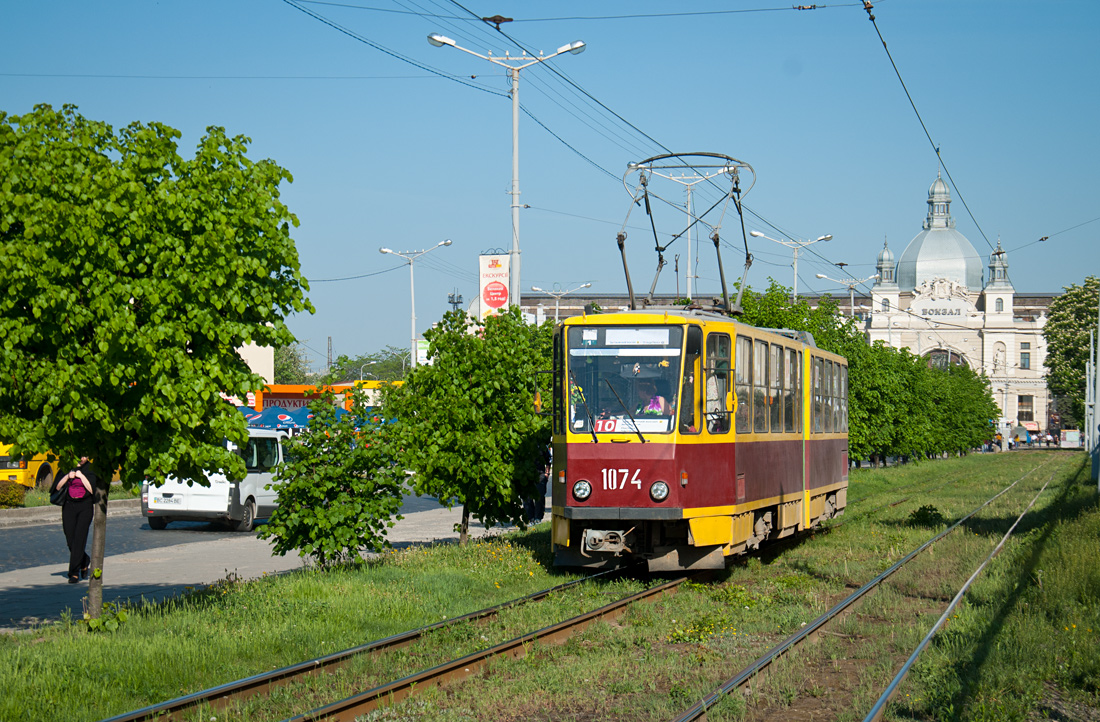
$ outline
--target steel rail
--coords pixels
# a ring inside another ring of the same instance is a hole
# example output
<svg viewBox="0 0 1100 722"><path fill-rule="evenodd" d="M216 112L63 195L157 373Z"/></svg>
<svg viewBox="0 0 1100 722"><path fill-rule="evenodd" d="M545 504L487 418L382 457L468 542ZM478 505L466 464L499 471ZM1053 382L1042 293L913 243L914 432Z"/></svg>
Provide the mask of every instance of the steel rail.
<svg viewBox="0 0 1100 722"><path fill-rule="evenodd" d="M138 722L146 720L166 720L179 719L179 713L203 704L221 708L235 701L268 692L271 688L288 684L303 677L338 668L348 663L352 658L365 654L376 654L386 650L398 649L413 643L429 632L463 622L480 621L493 616L506 609L542 599L554 593L599 577L624 573L625 569L615 569L594 574L497 605L347 649L196 692L105 719L100 722Z"/></svg>
<svg viewBox="0 0 1100 722"><path fill-rule="evenodd" d="M529 646L536 642L559 644L596 621L614 619L636 602L655 599L672 592L691 576L664 583L570 619L512 639L482 651L476 652L369 690L291 718L283 722L313 722L319 720L335 720L339 722L352 722L359 716L370 712L381 706L396 703L424 689L440 686L453 681L460 681L478 672L492 659L505 656L513 658L524 657Z"/></svg>
<svg viewBox="0 0 1100 722"><path fill-rule="evenodd" d="M827 623L842 613L883 582L919 554L953 531L969 519L1013 488L1021 481L1048 463L1049 459L1032 469L939 534L931 538L803 628L785 639L736 675L720 685L717 689L675 718L675 722L683 722L705 718L706 710L732 691L743 686L751 679L793 648L812 636Z"/></svg>
<svg viewBox="0 0 1100 722"><path fill-rule="evenodd" d="M946 609L907 660L864 719L864 722L876 722L882 719L886 706L896 693L901 683L920 654L961 602L963 597L973 583L993 558L999 554L1008 539L1025 516L1032 508L1053 479L1054 473L1047 481L1004 535L1000 541L964 584L948 605Z"/></svg>

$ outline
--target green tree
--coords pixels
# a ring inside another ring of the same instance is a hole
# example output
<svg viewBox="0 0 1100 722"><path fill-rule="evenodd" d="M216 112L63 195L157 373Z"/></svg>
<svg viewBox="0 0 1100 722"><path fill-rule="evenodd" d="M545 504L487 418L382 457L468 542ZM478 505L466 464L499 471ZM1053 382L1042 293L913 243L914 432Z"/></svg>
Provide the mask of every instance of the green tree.
<svg viewBox="0 0 1100 722"><path fill-rule="evenodd" d="M303 555L309 555L322 567L357 558L361 552L390 546L385 536L401 506L404 484L404 469L395 465L390 450L395 447L387 439L392 425L367 418L365 394L351 389L352 402L350 412L338 420L334 395L328 390L309 405L314 415L309 431L290 438L284 446L288 453L288 461L277 470L279 504L266 525L259 528L258 536L276 540L272 551L281 555L297 550Z"/></svg>
<svg viewBox="0 0 1100 722"><path fill-rule="evenodd" d="M1049 308L1047 323L1042 331L1048 348L1044 364L1048 369L1047 384L1053 395L1068 400L1073 418L1063 420L1063 425L1081 427L1085 418L1085 375L1089 344L1089 332L1096 329L1098 303L1100 299L1100 279L1096 276L1087 276L1082 285L1065 286L1065 293L1054 299Z"/></svg>
<svg viewBox="0 0 1100 722"><path fill-rule="evenodd" d="M410 368L409 363L409 349L387 346L380 351L351 357L341 355L334 362L330 370L322 378L322 383L348 383L362 379L374 379L386 381L402 380Z"/></svg>
<svg viewBox="0 0 1100 722"><path fill-rule="evenodd" d="M247 158L248 138L227 136L223 128L209 127L190 161L177 154L178 131L159 123L132 124L116 132L108 124L83 118L72 105L58 111L43 105L20 117L0 113L0 260L5 270L5 291L0 297L0 409L0 439L21 454L57 452L64 468L82 454L90 455L101 472L95 502L90 609L97 617L101 609L107 487L114 469L127 487L172 475L205 481L203 470L222 470L239 479L244 475L243 461L226 449L223 440L246 441L244 418L219 394L241 396L262 387L262 378L251 372L236 350L248 342L279 347L294 341L283 320L289 312L311 310L289 228L298 222L279 199L279 183L292 180L288 172L271 161Z"/></svg>
<svg viewBox="0 0 1100 722"><path fill-rule="evenodd" d="M274 384L295 384L304 385L310 382L311 375L307 358L301 346L297 344L278 346L274 350Z"/></svg>
<svg viewBox="0 0 1100 722"><path fill-rule="evenodd" d="M465 545L471 515L490 527L501 522L523 525L522 498L531 493L538 476L539 451L549 440L549 418L536 414L534 406L538 371L549 368L549 359L543 355L545 329L525 325L517 307L504 314L489 316L482 325L461 311L448 312L437 326L424 334L429 343L430 365L419 366L407 376L403 386L389 389L382 403L387 415L397 419L390 441L400 449L400 465L415 472L413 482L416 493L434 495L446 503L464 505L459 540Z"/></svg>

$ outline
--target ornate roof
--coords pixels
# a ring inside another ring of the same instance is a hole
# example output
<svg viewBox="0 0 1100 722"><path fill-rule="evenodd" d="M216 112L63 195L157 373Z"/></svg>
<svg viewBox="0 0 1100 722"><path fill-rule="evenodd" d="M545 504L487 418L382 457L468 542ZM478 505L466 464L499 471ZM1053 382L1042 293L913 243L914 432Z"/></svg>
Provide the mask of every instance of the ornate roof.
<svg viewBox="0 0 1100 722"><path fill-rule="evenodd" d="M911 291L925 282L940 278L963 283L972 292L982 291L982 260L968 239L955 229L955 223L950 214L950 194L946 184L938 174L928 192L928 212L921 232L916 235L903 252L897 267L897 281L902 292Z"/></svg>

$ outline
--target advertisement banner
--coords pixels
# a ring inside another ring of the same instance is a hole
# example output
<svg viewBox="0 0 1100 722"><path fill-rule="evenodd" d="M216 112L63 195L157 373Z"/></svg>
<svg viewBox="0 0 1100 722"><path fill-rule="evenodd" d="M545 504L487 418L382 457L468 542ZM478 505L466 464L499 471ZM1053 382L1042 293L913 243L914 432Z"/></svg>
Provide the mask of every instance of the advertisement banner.
<svg viewBox="0 0 1100 722"><path fill-rule="evenodd" d="M510 258L508 254L479 255L480 299L480 317L484 318L490 314L506 310L509 304L509 278Z"/></svg>

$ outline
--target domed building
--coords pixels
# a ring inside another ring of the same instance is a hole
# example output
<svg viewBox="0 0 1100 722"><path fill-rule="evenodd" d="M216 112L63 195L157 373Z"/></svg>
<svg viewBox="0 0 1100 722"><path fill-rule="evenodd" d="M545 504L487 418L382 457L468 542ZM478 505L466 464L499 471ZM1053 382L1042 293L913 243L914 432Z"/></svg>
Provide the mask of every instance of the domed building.
<svg viewBox="0 0 1100 722"><path fill-rule="evenodd" d="M1049 400L1044 370L1045 344L1042 334L1047 308L1055 294L1019 294L1009 278L1007 255L998 240L983 274L982 259L968 239L956 229L950 212L951 196L947 185L939 175L928 190L927 213L920 232L908 243L895 266L894 254L885 243L876 260L878 278L872 288L870 313L864 316L869 340L907 348L936 367L962 363L986 373L1003 416L997 421L1003 433L1019 424L1033 431L1047 430Z"/></svg>

